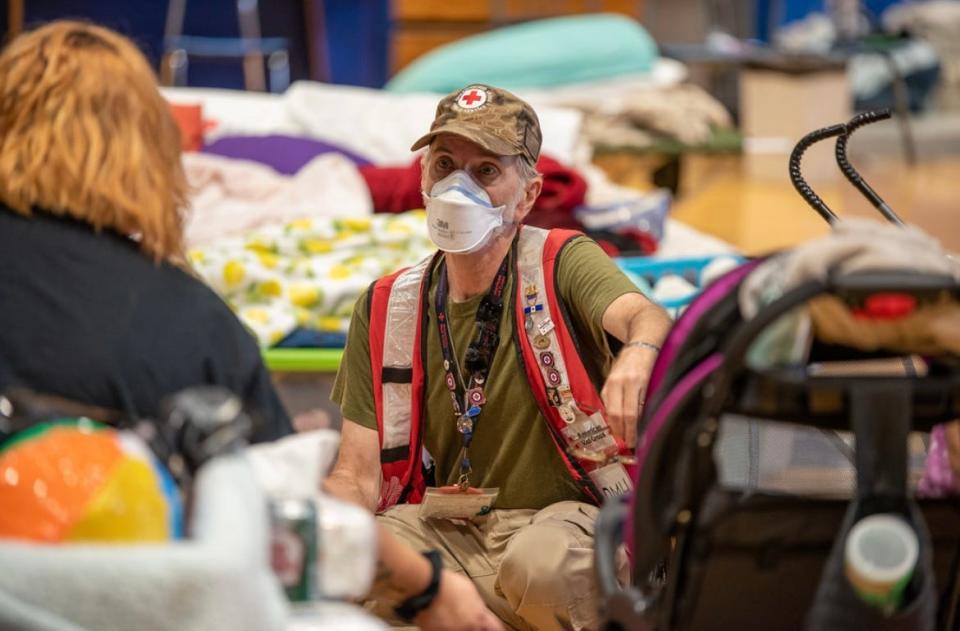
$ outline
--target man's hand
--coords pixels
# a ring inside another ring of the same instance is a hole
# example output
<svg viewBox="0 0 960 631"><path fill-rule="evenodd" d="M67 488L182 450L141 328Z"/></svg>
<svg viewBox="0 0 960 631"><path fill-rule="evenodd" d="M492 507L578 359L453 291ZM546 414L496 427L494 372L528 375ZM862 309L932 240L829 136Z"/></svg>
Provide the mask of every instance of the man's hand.
<svg viewBox="0 0 960 631"><path fill-rule="evenodd" d="M439 592L430 606L417 615L415 622L419 628L428 631L502 631L503 627L500 621L486 606L470 579L449 570L443 570L439 585Z"/></svg>
<svg viewBox="0 0 960 631"><path fill-rule="evenodd" d="M471 580L448 570L441 570L437 594L427 608L418 613L414 621L419 627L428 631L454 630L459 631L485 630L501 631L503 627L494 614L489 611ZM379 538L379 561L377 581L374 587L376 599L384 596L390 601L401 602L413 596L424 592L432 579L433 566L427 558L404 543L382 525L378 528Z"/></svg>
<svg viewBox="0 0 960 631"><path fill-rule="evenodd" d="M607 414L607 420L614 435L624 440L627 447L631 449L635 448L637 437L637 425L645 392L657 355L657 350L644 346L624 347L615 360L601 393Z"/></svg>
<svg viewBox="0 0 960 631"><path fill-rule="evenodd" d="M614 361L601 393L610 427L614 435L622 439L630 449L635 449L637 424L647 385L658 353L657 349L663 342L672 324L666 312L639 293L627 293L612 302L603 314L602 323L605 331L626 344Z"/></svg>

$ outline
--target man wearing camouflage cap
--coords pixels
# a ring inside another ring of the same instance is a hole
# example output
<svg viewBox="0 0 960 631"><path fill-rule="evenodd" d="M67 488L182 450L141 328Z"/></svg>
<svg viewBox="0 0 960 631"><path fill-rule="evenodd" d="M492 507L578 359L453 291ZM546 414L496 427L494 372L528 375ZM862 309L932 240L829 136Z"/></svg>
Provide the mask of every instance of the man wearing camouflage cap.
<svg viewBox="0 0 960 631"><path fill-rule="evenodd" d="M643 391L670 321L664 311L647 300L594 242L577 232L521 226L543 187L536 169L542 138L537 115L528 104L503 89L472 84L440 100L431 129L411 149L424 148L422 186L430 236L440 251L420 264L377 281L357 303L333 398L340 404L344 419L341 453L327 484L330 491L377 511L380 523L393 534L380 544L384 565L418 558L421 591L398 604L395 613L426 628L497 628L475 594L502 620L514 628L564 629L596 628L600 622L592 564L593 523L603 498L631 491L631 480L624 467L634 446ZM379 613L387 612L388 594L374 593ZM464 588L463 575L471 578L477 590Z"/></svg>

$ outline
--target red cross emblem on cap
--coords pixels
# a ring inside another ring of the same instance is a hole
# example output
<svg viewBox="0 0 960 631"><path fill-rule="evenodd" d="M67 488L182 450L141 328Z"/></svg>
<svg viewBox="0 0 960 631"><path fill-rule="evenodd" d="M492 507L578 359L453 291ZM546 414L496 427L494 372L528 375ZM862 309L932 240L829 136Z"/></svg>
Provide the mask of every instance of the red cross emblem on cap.
<svg viewBox="0 0 960 631"><path fill-rule="evenodd" d="M487 99L487 93L484 89L476 87L472 87L466 89L461 92L456 101L459 106L464 109L475 109L480 107L486 103Z"/></svg>

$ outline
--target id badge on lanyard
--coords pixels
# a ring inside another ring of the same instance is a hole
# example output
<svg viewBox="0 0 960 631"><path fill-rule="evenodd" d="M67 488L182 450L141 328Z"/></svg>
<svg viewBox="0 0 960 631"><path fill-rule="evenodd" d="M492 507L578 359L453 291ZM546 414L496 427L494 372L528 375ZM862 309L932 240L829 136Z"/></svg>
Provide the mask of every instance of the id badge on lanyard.
<svg viewBox="0 0 960 631"><path fill-rule="evenodd" d="M502 313L503 297L507 280L509 257L504 257L490 290L480 303L476 317L477 337L466 350L464 361L469 374L469 381L465 382L461 374L446 312L448 284L444 262L441 262L436 298L436 310L446 384L451 395L457 431L461 438L459 482L452 486L427 489L421 504L420 513L421 518L471 519L485 514L490 511L499 492L496 488L472 488L470 479L472 471L469 451L482 409L486 402L484 390L490 366L499 343L499 330Z"/></svg>
<svg viewBox="0 0 960 631"><path fill-rule="evenodd" d="M471 487L464 489L457 485L434 488L428 488L420 505L419 516L424 519L457 519L472 520L483 516L490 512L499 493L499 488L477 488Z"/></svg>

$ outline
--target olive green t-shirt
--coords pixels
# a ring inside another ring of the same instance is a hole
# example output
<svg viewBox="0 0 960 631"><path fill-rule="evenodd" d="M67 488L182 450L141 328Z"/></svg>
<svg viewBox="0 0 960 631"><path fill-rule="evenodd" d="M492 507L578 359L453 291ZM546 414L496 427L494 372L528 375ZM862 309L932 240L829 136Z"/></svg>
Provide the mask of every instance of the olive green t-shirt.
<svg viewBox="0 0 960 631"><path fill-rule="evenodd" d="M514 318L505 307L500 327L500 341L489 372L485 389L486 402L477 420L470 452L473 486L500 488L496 508L540 509L561 500L586 500L567 471L531 391L513 341ZM564 247L558 259L557 282L559 296L568 309L587 370L599 391L613 359L601 321L606 308L620 295L639 291L594 241L579 236ZM437 483L443 485L457 482L461 441L443 369L434 299L438 272L435 268L431 279L428 326L425 337L427 352L423 446L435 461ZM345 350L331 398L340 405L343 417L375 430L377 426L369 356L367 300L365 294L359 298L354 309ZM482 294L461 303L448 299L446 311L461 368L465 350L476 334L476 313ZM511 261L511 273L503 304L508 305L514 283L515 264Z"/></svg>

